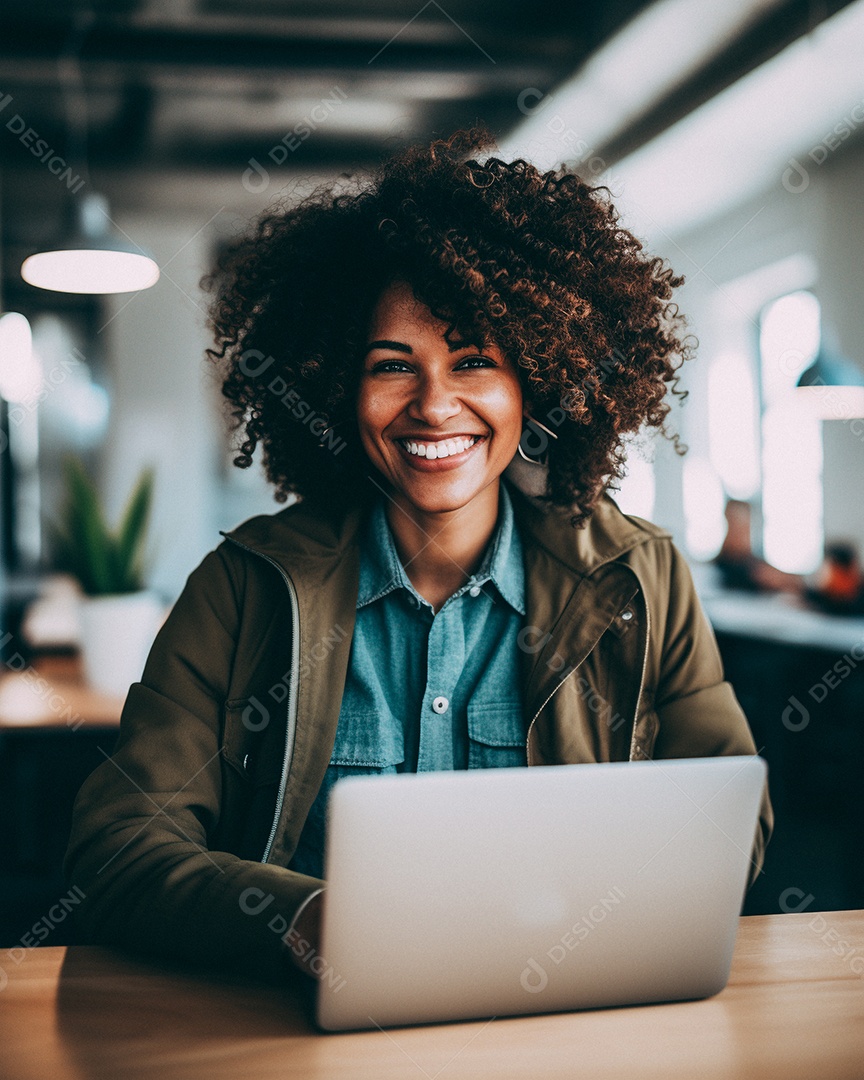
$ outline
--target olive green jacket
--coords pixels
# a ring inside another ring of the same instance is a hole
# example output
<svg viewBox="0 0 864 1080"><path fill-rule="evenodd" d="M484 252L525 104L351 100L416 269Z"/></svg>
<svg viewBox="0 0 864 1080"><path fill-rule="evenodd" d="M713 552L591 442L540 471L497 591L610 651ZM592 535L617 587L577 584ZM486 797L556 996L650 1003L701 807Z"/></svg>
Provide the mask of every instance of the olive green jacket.
<svg viewBox="0 0 864 1080"><path fill-rule="evenodd" d="M84 940L273 976L282 968L281 938L302 902L323 883L286 869L330 760L349 657L359 576L357 535L360 511L315 513L299 502L278 513L254 518L235 529L193 572L154 643L140 682L128 691L115 752L87 779L77 798L65 869L69 882L84 891L78 920ZM605 495L582 530L573 530L563 512L547 512L511 485L514 507L524 546L527 612L520 653L529 765L754 753L749 725L723 672L715 638L697 599L688 566L665 530L624 513ZM755 877L773 823L767 789L753 853Z"/></svg>

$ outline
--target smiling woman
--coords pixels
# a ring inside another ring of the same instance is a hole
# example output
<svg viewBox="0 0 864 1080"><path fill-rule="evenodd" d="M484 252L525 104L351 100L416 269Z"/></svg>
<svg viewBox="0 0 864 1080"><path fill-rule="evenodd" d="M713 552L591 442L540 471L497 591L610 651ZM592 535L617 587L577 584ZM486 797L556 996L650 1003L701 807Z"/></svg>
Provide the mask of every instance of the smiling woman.
<svg viewBox="0 0 864 1080"><path fill-rule="evenodd" d="M621 227L604 195L566 170L542 174L524 161L477 160L483 136L464 133L397 156L353 196L322 190L299 206L266 215L252 236L242 239L213 278L215 345L208 353L224 372L223 390L243 439L235 464L248 468L259 445L279 497L300 496L294 505L239 525L190 577L127 701L116 754L90 777L79 796L67 861L69 880L86 894L80 915L90 940L276 973L286 960L314 975L327 968L318 954L328 795L344 776L754 753L749 727L721 666L714 636L697 600L687 565L664 529L621 512L604 490L621 469L623 436L645 424L663 429L677 366L691 354L671 292L680 281ZM752 856L756 876L773 820L766 790ZM543 478L538 497L528 497L508 473L516 461ZM369 878L386 904L389 885Z"/></svg>
<svg viewBox="0 0 864 1080"><path fill-rule="evenodd" d="M465 572L474 569L493 532L498 513L499 478L517 451L523 428L523 396L516 364L491 342L484 346L447 338L448 327L415 298L407 282L395 282L383 292L372 315L357 399L357 425L365 454L383 479L388 497L387 516L400 558L417 590L437 608L460 585ZM435 537L431 553L428 537Z"/></svg>

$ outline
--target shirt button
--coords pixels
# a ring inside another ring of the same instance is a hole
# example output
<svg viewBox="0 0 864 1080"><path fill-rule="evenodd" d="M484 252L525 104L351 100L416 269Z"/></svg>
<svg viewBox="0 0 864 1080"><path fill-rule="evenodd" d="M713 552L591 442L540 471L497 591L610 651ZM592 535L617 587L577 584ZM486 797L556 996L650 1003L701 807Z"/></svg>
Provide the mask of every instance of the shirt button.
<svg viewBox="0 0 864 1080"><path fill-rule="evenodd" d="M420 602L418 598L414 596L410 596L410 605L416 609L420 607Z"/></svg>
<svg viewBox="0 0 864 1080"><path fill-rule="evenodd" d="M630 621L633 617L633 613L631 609L627 609L622 612L620 617L624 621Z"/></svg>
<svg viewBox="0 0 864 1080"><path fill-rule="evenodd" d="M469 590L469 595L472 597L476 597L480 595L482 590L480 586L474 584Z"/></svg>
<svg viewBox="0 0 864 1080"><path fill-rule="evenodd" d="M435 712L439 714L446 712L449 706L449 701L447 697L441 696L436 696L432 703L432 707Z"/></svg>

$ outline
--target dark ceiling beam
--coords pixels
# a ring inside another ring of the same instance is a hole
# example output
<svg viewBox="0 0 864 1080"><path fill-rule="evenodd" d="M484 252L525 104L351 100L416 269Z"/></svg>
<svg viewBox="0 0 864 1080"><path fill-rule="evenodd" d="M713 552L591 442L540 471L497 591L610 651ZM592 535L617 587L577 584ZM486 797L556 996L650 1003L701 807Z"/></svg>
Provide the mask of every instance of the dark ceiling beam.
<svg viewBox="0 0 864 1080"><path fill-rule="evenodd" d="M612 165L660 135L674 124L767 61L805 34L815 29L817 25L848 5L853 0L821 0L817 5L810 0L790 0L787 4L775 10L754 25L692 77L656 103L619 135L598 149L597 154Z"/></svg>
<svg viewBox="0 0 864 1080"><path fill-rule="evenodd" d="M78 56L85 71L103 68L132 69L138 72L173 70L186 72L192 78L203 73L239 72L248 77L273 74L283 70L379 72L423 69L487 75L492 82L499 77L510 78L517 72L533 73L560 68L564 71L576 62L573 45L562 38L556 50L545 40L533 41L530 34L505 36L498 34L491 45L476 43L463 35L447 41L415 41L399 39L377 42L320 38L314 40L246 35L229 36L143 28L96 25L86 36ZM46 73L57 66L67 38L66 29L27 21L6 21L0 44L0 71L37 67Z"/></svg>
<svg viewBox="0 0 864 1080"><path fill-rule="evenodd" d="M130 29L134 32L159 31L232 40L242 37L263 40L288 40L312 43L323 40L338 43L364 43L375 50L398 37L402 45L464 43L472 39L487 50L496 47L511 49L527 36L530 48L548 55L563 55L571 51L600 25L599 13L585 1L572 2L563 9L553 3L551 11L535 6L530 27L526 27L524 0L512 0L509 5L495 0L487 18L466 19L448 2L449 11L435 19L436 5L426 5L431 17L417 17L423 10L422 4L413 10L406 5L406 18L388 18L369 10L370 4L354 16L337 8L319 16L298 16L285 9L277 18L245 10L234 0L229 0L230 13L216 14L196 8L188 23L140 12L118 17L100 14L99 25ZM620 0L622 7L613 23L621 22L637 7L644 6L644 0Z"/></svg>

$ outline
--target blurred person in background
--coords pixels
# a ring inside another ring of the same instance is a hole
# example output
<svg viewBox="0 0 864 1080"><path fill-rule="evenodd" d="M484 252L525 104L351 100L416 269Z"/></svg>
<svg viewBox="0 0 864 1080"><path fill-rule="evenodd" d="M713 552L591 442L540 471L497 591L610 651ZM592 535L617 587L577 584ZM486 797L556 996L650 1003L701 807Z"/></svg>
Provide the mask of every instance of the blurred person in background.
<svg viewBox="0 0 864 1080"><path fill-rule="evenodd" d="M748 502L728 498L724 511L727 529L721 548L712 561L719 571L722 583L726 588L761 592L776 592L781 591L800 594L804 591L804 580L801 576L781 571L753 552L751 534L752 507Z"/></svg>

